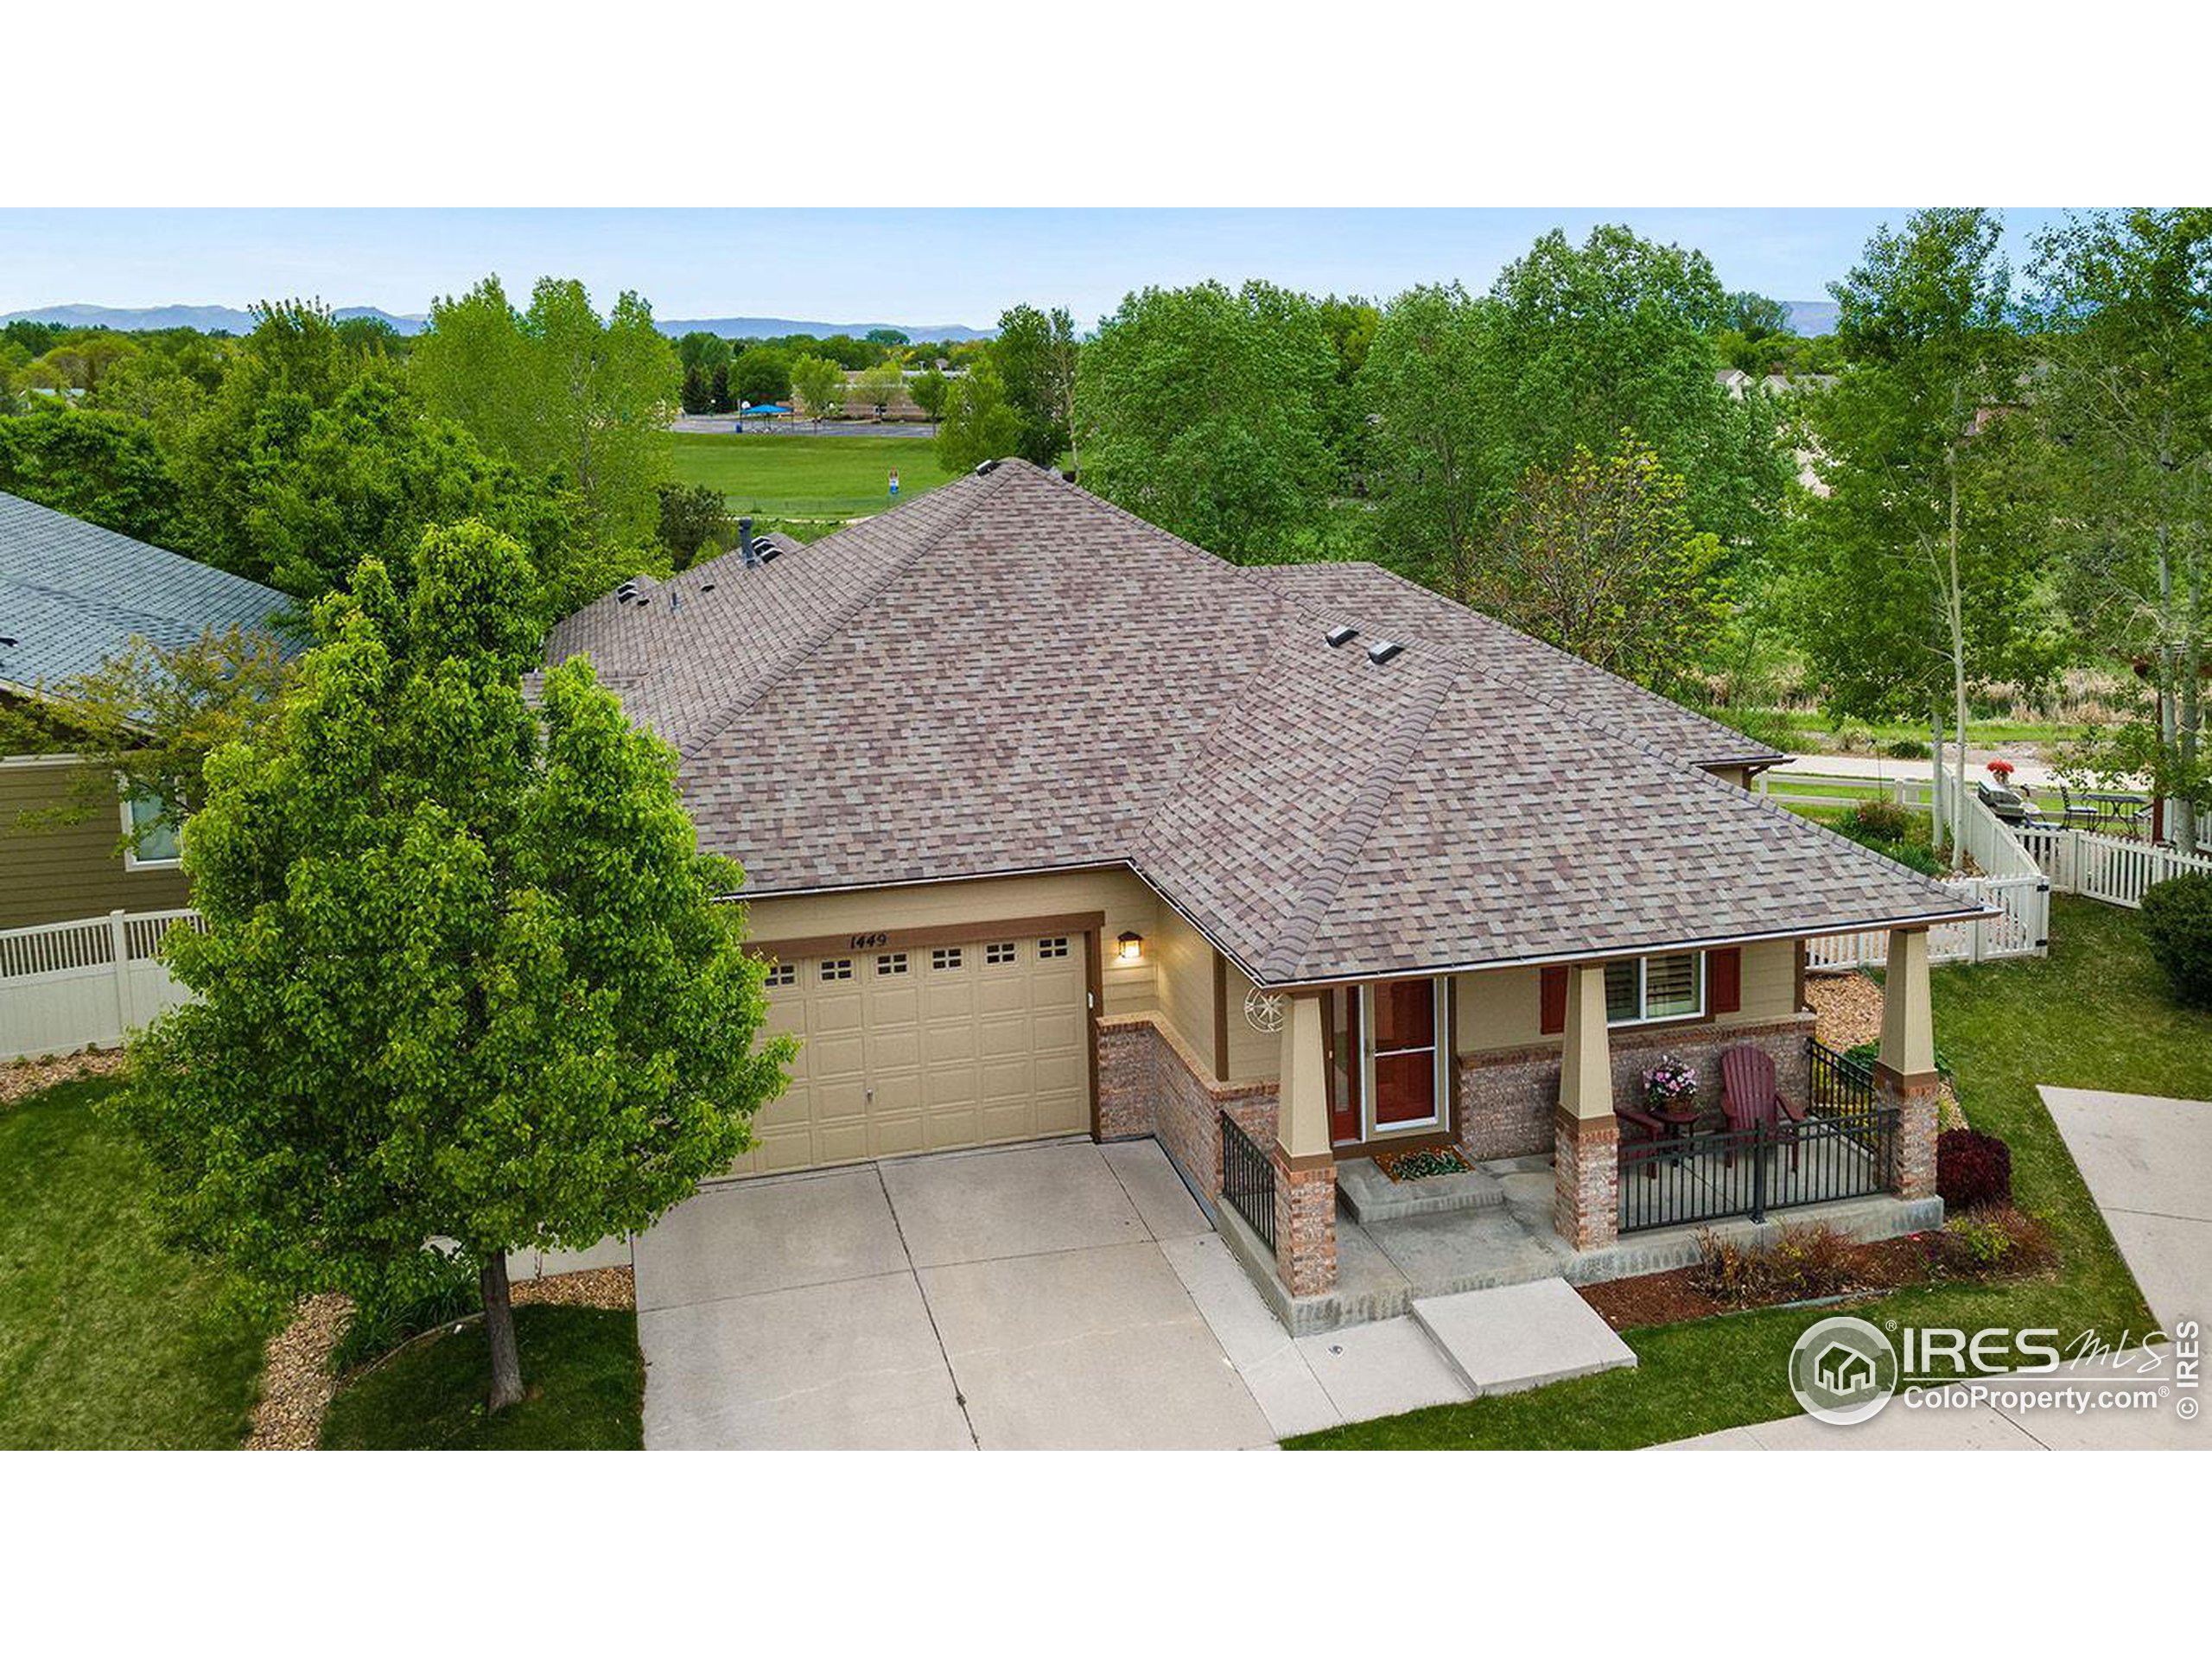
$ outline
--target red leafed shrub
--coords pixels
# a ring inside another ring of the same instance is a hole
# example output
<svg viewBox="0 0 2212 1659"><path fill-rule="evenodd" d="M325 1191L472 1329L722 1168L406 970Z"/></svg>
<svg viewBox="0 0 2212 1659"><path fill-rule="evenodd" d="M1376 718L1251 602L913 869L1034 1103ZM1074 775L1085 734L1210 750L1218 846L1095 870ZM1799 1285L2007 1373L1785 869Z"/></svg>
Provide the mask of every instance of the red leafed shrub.
<svg viewBox="0 0 2212 1659"><path fill-rule="evenodd" d="M2012 1159L2008 1145L2000 1138L1968 1129L1954 1129L1939 1135L1936 1145L1936 1173L1938 1192L1948 1211L1962 1211L2010 1205L2012 1198Z"/></svg>

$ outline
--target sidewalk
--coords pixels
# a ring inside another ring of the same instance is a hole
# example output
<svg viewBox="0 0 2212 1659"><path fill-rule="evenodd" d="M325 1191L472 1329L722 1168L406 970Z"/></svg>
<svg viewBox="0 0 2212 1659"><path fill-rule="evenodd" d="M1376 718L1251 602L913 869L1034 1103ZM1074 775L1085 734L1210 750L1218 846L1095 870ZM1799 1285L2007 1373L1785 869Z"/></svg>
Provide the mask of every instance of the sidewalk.
<svg viewBox="0 0 2212 1659"><path fill-rule="evenodd" d="M1772 776L1785 777L1798 775L1887 781L1899 779L1923 782L1931 780L1935 766L1932 760L1895 759L1842 754L1807 754L1771 769ZM2012 756L2015 768L2012 782L2038 787L2058 785L2058 773L2045 763L2021 756ZM1986 781L1986 762L2001 752L1969 751L1968 782Z"/></svg>

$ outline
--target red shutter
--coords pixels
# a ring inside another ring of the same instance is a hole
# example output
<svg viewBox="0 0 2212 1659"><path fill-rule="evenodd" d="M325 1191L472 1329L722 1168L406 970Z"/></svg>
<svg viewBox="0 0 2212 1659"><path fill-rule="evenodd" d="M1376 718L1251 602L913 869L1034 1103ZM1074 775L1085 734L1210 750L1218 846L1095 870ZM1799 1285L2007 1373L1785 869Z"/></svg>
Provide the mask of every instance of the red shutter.
<svg viewBox="0 0 2212 1659"><path fill-rule="evenodd" d="M1707 958L1707 981L1708 1012L1714 1014L1737 1014L1741 1008L1741 950L1738 946L1708 951Z"/></svg>
<svg viewBox="0 0 2212 1659"><path fill-rule="evenodd" d="M1562 1033L1565 1027L1568 969L1564 966L1548 966L1541 969L1540 1012L1540 1030L1546 1034Z"/></svg>

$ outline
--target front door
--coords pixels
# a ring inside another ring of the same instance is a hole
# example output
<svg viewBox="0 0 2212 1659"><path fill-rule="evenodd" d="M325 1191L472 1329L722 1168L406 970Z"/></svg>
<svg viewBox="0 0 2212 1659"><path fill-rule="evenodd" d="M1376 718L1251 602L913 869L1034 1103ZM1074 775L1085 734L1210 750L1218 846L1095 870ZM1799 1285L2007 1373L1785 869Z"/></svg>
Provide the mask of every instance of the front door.
<svg viewBox="0 0 2212 1659"><path fill-rule="evenodd" d="M1440 1018L1440 987L1450 982L1426 980L1387 981L1369 989L1372 1130L1380 1134L1440 1122L1441 1118L1440 1046L1443 1022Z"/></svg>

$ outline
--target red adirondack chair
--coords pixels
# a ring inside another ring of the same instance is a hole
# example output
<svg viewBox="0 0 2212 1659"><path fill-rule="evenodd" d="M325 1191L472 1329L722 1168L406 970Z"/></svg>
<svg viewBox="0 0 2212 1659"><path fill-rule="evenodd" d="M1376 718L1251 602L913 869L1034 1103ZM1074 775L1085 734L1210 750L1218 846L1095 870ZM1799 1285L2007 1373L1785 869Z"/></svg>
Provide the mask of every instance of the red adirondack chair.
<svg viewBox="0 0 2212 1659"><path fill-rule="evenodd" d="M1791 1105L1778 1092L1775 1062L1768 1052L1745 1044L1726 1051L1722 1056L1723 1108L1731 1131L1747 1132L1762 1123L1774 1138L1789 1142L1791 1169L1797 1168L1797 1126L1804 1118L1803 1109ZM1725 1161L1732 1167L1732 1151Z"/></svg>
<svg viewBox="0 0 2212 1659"><path fill-rule="evenodd" d="M1662 1120L1637 1109L1616 1105L1616 1115L1622 1127L1617 1160L1622 1168L1632 1163L1642 1163L1644 1177L1656 1179L1659 1174L1658 1156L1669 1135L1669 1126Z"/></svg>

